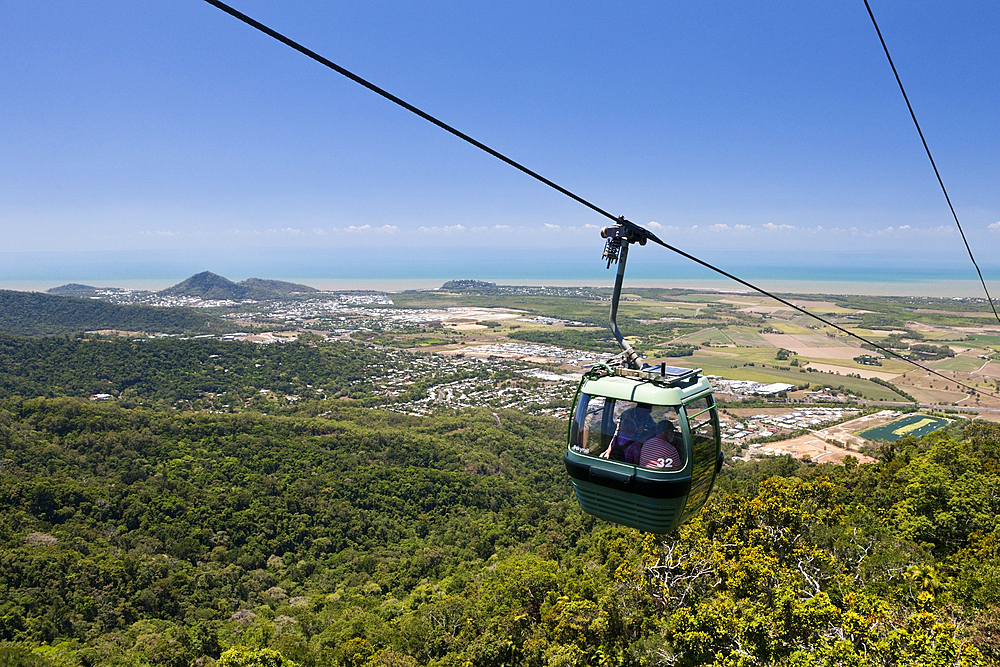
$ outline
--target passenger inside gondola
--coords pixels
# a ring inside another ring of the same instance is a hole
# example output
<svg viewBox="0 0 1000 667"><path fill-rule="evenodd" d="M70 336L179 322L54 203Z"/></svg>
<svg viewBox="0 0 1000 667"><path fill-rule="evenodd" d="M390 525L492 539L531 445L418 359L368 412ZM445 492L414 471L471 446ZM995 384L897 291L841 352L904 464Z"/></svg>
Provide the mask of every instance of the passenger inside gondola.
<svg viewBox="0 0 1000 667"><path fill-rule="evenodd" d="M658 406L600 397L589 397L583 393L574 420L571 435L571 448L578 453L636 465L643 465L643 447L652 439L658 437L670 446L665 448L662 442L654 441L647 449L649 454L645 460L657 464L645 466L656 470L682 470L685 465L682 440L678 425L678 416L675 406ZM658 451L664 455L651 456L653 451ZM663 467L659 465L660 457L664 459Z"/></svg>
<svg viewBox="0 0 1000 667"><path fill-rule="evenodd" d="M615 434L606 450L599 455L603 458L608 458L634 464L638 462L640 456L642 444L654 434L656 423L652 417L652 406L641 404L637 404L623 411L619 419Z"/></svg>
<svg viewBox="0 0 1000 667"><path fill-rule="evenodd" d="M682 467L679 453L673 442L675 431L672 423L666 419L657 423L653 436L645 441L641 447L638 464L644 467L656 469L676 469Z"/></svg>

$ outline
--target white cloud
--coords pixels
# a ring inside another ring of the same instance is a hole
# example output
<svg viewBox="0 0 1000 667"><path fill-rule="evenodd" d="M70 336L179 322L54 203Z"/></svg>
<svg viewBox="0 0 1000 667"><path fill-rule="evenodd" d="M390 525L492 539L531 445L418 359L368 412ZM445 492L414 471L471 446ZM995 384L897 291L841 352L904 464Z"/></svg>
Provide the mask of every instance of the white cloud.
<svg viewBox="0 0 1000 667"><path fill-rule="evenodd" d="M398 226L394 225L385 224L375 229L375 231L392 234L398 231Z"/></svg>
<svg viewBox="0 0 1000 667"><path fill-rule="evenodd" d="M899 227L899 230L908 230L912 228L908 225L903 225Z"/></svg>
<svg viewBox="0 0 1000 667"><path fill-rule="evenodd" d="M149 230L141 232L141 234L147 236L174 236L175 233L171 231L147 231Z"/></svg>
<svg viewBox="0 0 1000 667"><path fill-rule="evenodd" d="M430 227L422 226L417 230L422 233L433 233L446 232L465 231L465 227L460 224L438 227Z"/></svg>
<svg viewBox="0 0 1000 667"><path fill-rule="evenodd" d="M548 223L544 223L544 226L548 229L557 230L561 228L559 227L561 226Z"/></svg>
<svg viewBox="0 0 1000 667"><path fill-rule="evenodd" d="M494 229L499 229L497 230L505 229L509 229L509 225L502 225L496 224L498 225L494 225Z"/></svg>
<svg viewBox="0 0 1000 667"><path fill-rule="evenodd" d="M709 226L709 230L714 231L727 231L731 228L726 224L720 223Z"/></svg>
<svg viewBox="0 0 1000 667"><path fill-rule="evenodd" d="M750 225L741 224L737 224L732 227L736 230L742 231L751 229Z"/></svg>
<svg viewBox="0 0 1000 667"><path fill-rule="evenodd" d="M352 233L357 232L362 232L371 230L371 226L367 224L360 226L351 225L343 229L344 232Z"/></svg>
<svg viewBox="0 0 1000 667"><path fill-rule="evenodd" d="M323 229L319 228L313 228L312 232L317 235L326 235L326 233Z"/></svg>
<svg viewBox="0 0 1000 667"><path fill-rule="evenodd" d="M997 222L990 224L987 228L992 231L999 232L1000 232L1000 221L997 221Z"/></svg>
<svg viewBox="0 0 1000 667"><path fill-rule="evenodd" d="M302 234L302 230L295 228L287 227L280 230L282 234L300 235Z"/></svg>
<svg viewBox="0 0 1000 667"><path fill-rule="evenodd" d="M777 225L773 223L768 222L763 225L763 228L770 230L784 230L795 229L795 227L791 225L783 224Z"/></svg>
<svg viewBox="0 0 1000 667"><path fill-rule="evenodd" d="M583 225L584 230L585 229L592 230L600 229L600 226L588 223ZM653 224L657 224L658 227L658 223L650 223Z"/></svg>
<svg viewBox="0 0 1000 667"><path fill-rule="evenodd" d="M648 224L649 227L653 229L662 229L665 227L659 223L655 221L650 221Z"/></svg>

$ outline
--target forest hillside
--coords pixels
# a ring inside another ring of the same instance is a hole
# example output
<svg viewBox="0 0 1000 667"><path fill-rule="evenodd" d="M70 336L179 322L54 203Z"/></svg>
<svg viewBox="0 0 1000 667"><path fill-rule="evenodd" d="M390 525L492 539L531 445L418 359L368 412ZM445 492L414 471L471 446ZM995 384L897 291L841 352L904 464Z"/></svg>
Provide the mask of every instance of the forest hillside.
<svg viewBox="0 0 1000 667"><path fill-rule="evenodd" d="M318 417L151 410L69 398L35 399L9 397L0 408L0 665L354 665L984 665L1000 663L1000 427L985 423L885 446L876 465L810 466L786 458L728 467L702 516L663 540L592 519L578 510L562 468L563 422L511 412L468 411L459 415L419 418L328 402Z"/></svg>
<svg viewBox="0 0 1000 667"><path fill-rule="evenodd" d="M18 336L47 336L97 330L139 331L165 333L206 332L223 332L236 330L232 325L219 317L198 309L179 307L158 307L138 305L118 305L99 300L32 292L0 290L0 333Z"/></svg>

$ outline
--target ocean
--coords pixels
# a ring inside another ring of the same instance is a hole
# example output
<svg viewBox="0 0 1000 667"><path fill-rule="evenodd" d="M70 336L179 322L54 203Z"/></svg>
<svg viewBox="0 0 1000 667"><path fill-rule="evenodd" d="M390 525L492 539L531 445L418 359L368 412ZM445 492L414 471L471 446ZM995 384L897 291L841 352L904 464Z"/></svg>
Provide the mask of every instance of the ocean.
<svg viewBox="0 0 1000 667"><path fill-rule="evenodd" d="M606 269L598 247L545 248L528 245L522 248L285 248L267 249L0 253L0 288L41 291L70 282L133 289L162 289L206 269L235 281L251 277L287 280L323 289L369 289L389 291L436 288L449 279L474 279L507 284L570 286L611 286L615 268ZM952 297L979 297L984 293L970 262L888 260L873 253L834 253L810 259L751 257L730 251L704 254L703 258L768 291L802 294L853 294ZM632 247L625 284L637 287L697 288L741 292L748 288L661 249ZM1000 295L1000 265L981 265L992 294Z"/></svg>

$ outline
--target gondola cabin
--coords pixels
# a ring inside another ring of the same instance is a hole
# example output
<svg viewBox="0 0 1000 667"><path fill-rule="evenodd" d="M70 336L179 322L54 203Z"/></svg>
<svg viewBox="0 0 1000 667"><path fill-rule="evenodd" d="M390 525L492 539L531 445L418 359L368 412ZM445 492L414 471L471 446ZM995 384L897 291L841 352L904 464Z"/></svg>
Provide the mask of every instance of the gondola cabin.
<svg viewBox="0 0 1000 667"><path fill-rule="evenodd" d="M658 366L639 370L598 365L584 376L577 390L564 461L581 508L594 516L656 534L667 534L697 513L706 502L722 460L717 412L710 383L698 370Z"/></svg>

